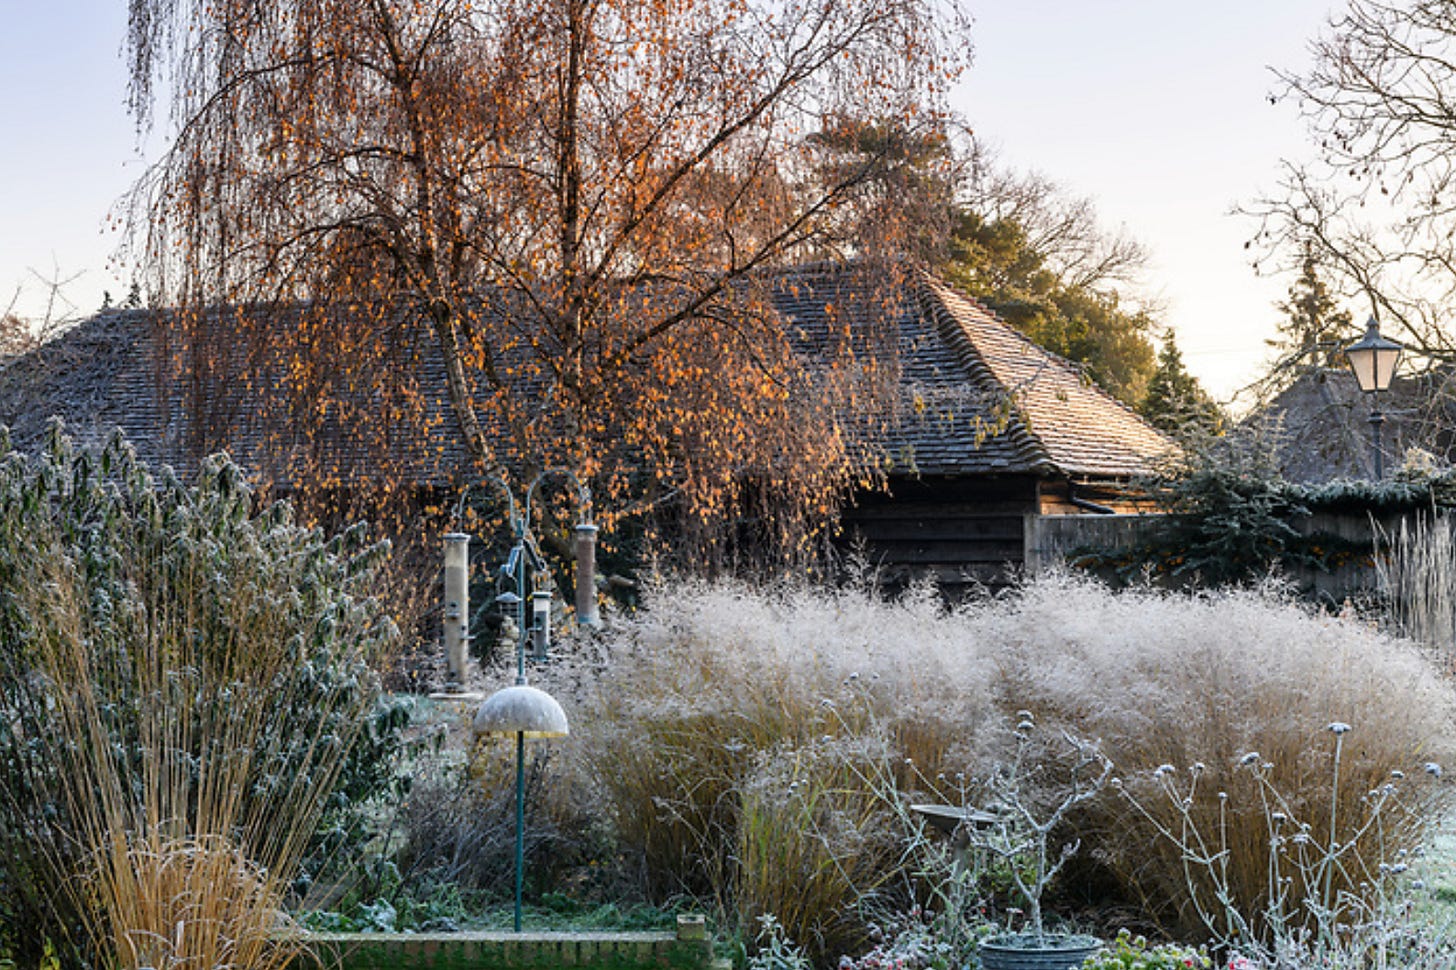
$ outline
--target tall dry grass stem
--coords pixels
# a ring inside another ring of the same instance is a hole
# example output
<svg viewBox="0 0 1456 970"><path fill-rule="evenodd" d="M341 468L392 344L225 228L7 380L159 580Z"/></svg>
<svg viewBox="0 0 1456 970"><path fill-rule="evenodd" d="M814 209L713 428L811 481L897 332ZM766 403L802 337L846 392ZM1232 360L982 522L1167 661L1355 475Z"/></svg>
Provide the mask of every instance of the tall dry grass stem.
<svg viewBox="0 0 1456 970"><path fill-rule="evenodd" d="M1385 554L1376 557L1377 577L1395 628L1398 632L1439 652L1448 668L1456 661L1456 530L1456 525L1448 514L1435 513L1403 519L1393 533L1377 526L1377 544L1384 547Z"/></svg>
<svg viewBox="0 0 1456 970"><path fill-rule="evenodd" d="M1370 968L1433 966L1421 954L1431 944L1430 930L1411 914L1419 884L1411 878L1411 864L1421 853L1420 836L1427 835L1429 816L1419 810L1430 797L1429 784L1442 773L1434 762L1411 775L1397 769L1378 787L1361 793L1356 814L1340 814L1339 807L1349 802L1340 773L1352 726L1332 721L1333 749L1327 767L1330 787L1328 816L1297 793L1284 792L1274 781L1274 765L1257 752L1246 753L1237 768L1251 778L1258 798L1254 805L1238 806L1227 791L1217 791L1218 814L1211 820L1194 807L1204 802L1205 767L1196 764L1185 776L1169 764L1152 773L1157 799L1152 804L1126 788L1126 800L1165 841L1175 847L1183 859L1186 897L1216 947L1272 970L1298 970L1305 967ZM1264 879L1261 893L1253 896L1236 883L1230 821L1241 809L1261 818Z"/></svg>

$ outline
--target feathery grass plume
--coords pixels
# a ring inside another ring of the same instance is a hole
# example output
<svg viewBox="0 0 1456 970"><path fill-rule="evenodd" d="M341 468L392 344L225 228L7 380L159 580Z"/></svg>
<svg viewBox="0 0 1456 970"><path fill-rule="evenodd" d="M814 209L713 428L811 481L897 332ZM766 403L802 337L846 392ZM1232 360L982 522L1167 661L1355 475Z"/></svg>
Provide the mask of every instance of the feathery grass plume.
<svg viewBox="0 0 1456 970"><path fill-rule="evenodd" d="M653 605L628 624L583 704L594 716L583 719L581 742L626 841L645 852L656 890L703 892L725 884L726 847L735 843L736 792L764 755L804 747L825 737L853 736L870 728L887 731L894 756L932 765L974 749L979 728L994 711L990 688L994 671L986 655L956 647L955 623L926 595L888 604L856 592L838 593L791 587L763 591L732 583L689 584L655 594Z"/></svg>
<svg viewBox="0 0 1456 970"><path fill-rule="evenodd" d="M905 756L936 763L972 750L991 707L991 665L974 653L955 649L950 619L925 591L891 604L856 591L835 592L788 586L764 591L733 583L688 584L656 592L653 607L638 614L609 647L601 672L586 680L572 739L577 766L596 780L622 846L643 865L648 891L659 899L681 892L712 900L721 914L748 927L756 914L771 910L794 940L828 961L864 930L858 904L899 868L885 857L897 831L849 769L865 759L893 760L903 776Z"/></svg>
<svg viewBox="0 0 1456 970"><path fill-rule="evenodd" d="M1309 820L1312 837L1329 842L1331 817L1361 817L1368 792L1380 789L1392 770L1419 768L1424 760L1448 761L1456 706L1452 689L1417 644L1383 635L1370 624L1313 611L1270 588L1191 596L1137 590L1114 595L1089 584L1062 579L1029 586L1011 608L994 615L984 633L1002 645L1006 684L1048 723L1065 723L1100 739L1128 788L1149 804L1158 766L1198 780L1190 810L1198 826L1226 829L1228 884L1242 910L1256 912L1267 883L1267 833L1256 780L1237 763L1254 750L1270 766L1268 779ZM1182 855L1115 800L1102 800L1080 822L1129 891L1172 929L1197 934L1202 928L1190 901ZM1415 846L1434 806L1429 791L1406 802L1415 810L1388 824L1383 833L1389 851ZM1345 750L1338 792L1331 788L1327 727L1339 722L1362 725L1359 743ZM1164 802L1160 822L1171 826L1174 806ZM1224 815L1219 793L1227 793L1230 810Z"/></svg>
<svg viewBox="0 0 1456 970"><path fill-rule="evenodd" d="M7 773L0 825L8 869L16 858L40 890L34 932L69 933L74 919L82 931L68 940L78 954L119 968L282 967L298 947L280 935L282 903L320 821L370 793L388 767L359 760L386 752L388 728L381 729L378 684L368 659L394 639L393 625L368 595L369 576L386 549L366 544L358 530L329 539L294 525L286 505L258 510L236 467L224 459L208 459L190 488L166 470L154 479L119 438L95 454L76 451L57 428L46 451L32 460L10 451L0 455L0 677L0 767Z"/></svg>
<svg viewBox="0 0 1456 970"><path fill-rule="evenodd" d="M891 603L863 591L686 583L653 591L647 609L624 621L581 691L569 752L577 769L595 778L623 849L643 861L651 893L715 895L723 914L740 913L744 811L764 762L880 748L881 770L863 772L885 796L936 802L954 801L956 774L976 775L1013 751L1004 719L1024 707L1044 726L1096 738L1129 785L1161 765L1203 766L1206 794L1242 791L1233 765L1248 750L1263 751L1277 783L1320 826L1331 810L1327 755L1317 743L1333 720L1369 726L1343 760L1350 801L1336 806L1340 817L1359 811L1359 795L1378 786L1392 769L1446 758L1456 706L1451 690L1415 644L1383 635L1367 624L1310 611L1269 589L1199 595L1141 590L1116 593L1085 579L1051 575L1030 583L1016 594L947 611L923 591ZM1126 889L1173 926L1188 903L1182 860L1113 798L1086 803L1075 822L1091 857L1104 861ZM1260 823L1253 815L1230 818L1236 891L1256 898L1266 881ZM782 886L753 888L758 899L792 899L803 877L789 866L758 870L781 873ZM822 914L796 917L795 938L812 945L813 927L833 922ZM1419 813L1409 827L1389 830L1392 849L1417 837Z"/></svg>
<svg viewBox="0 0 1456 970"><path fill-rule="evenodd" d="M1448 669L1456 662L1456 537L1451 516L1438 513L1402 519L1393 533L1377 527L1377 542L1388 554L1376 557L1377 575L1395 630L1440 652Z"/></svg>

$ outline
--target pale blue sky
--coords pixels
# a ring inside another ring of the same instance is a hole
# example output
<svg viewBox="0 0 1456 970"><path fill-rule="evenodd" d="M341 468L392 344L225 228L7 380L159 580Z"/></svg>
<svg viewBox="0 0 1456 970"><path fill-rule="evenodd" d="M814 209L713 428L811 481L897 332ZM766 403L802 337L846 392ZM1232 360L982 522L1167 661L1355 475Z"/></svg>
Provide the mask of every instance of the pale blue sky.
<svg viewBox="0 0 1456 970"><path fill-rule="evenodd" d="M1329 0L1227 0L1216 4L1183 0L997 0L973 4L975 58L955 101L980 137L998 146L1003 160L1019 168L1036 168L1073 192L1092 197L1106 226L1124 227L1153 251L1146 287L1163 301L1190 368L1222 396L1255 375L1289 280L1260 280L1250 271L1242 245L1250 227L1227 210L1273 182L1279 157L1308 151L1291 108L1268 105L1269 65L1298 66L1307 61L1306 45L1335 5ZM44 288L31 274L79 276L66 290L79 313L95 309L105 289L120 299L128 285L107 262L118 236L106 228L106 215L141 170L132 123L124 112L125 75L120 54L126 15L123 0L0 0L0 188L0 310L20 290L18 309L29 316L41 313Z"/></svg>

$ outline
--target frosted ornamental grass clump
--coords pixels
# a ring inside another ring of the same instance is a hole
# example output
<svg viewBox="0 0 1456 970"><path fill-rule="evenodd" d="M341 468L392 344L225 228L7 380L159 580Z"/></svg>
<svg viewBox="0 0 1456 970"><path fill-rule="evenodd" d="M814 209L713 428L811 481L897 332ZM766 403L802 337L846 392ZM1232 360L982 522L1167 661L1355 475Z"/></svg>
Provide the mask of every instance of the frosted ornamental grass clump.
<svg viewBox="0 0 1456 970"><path fill-rule="evenodd" d="M1257 797L1254 778L1233 768L1240 755L1257 749L1272 766L1270 779L1318 819L1329 817L1331 790L1308 751L1333 720L1360 726L1360 744L1344 758L1337 815L1349 818L1363 793L1384 783L1391 768L1448 759L1455 720L1451 689L1419 648L1354 620L1315 613L1269 589L1202 595L1141 591L1114 593L1092 582L1055 575L1039 579L1017 593L950 611L926 594L888 603L862 591L690 583L652 593L648 608L618 628L597 671L581 682L581 704L596 713L573 739L575 763L598 787L624 845L641 854L655 892L695 891L721 895L735 912L753 911L734 899L740 809L764 759L787 759L814 746L821 766L843 739L862 738L884 752L873 788L900 798L952 803L957 773L980 774L1013 754L1015 741L1004 720L1022 706L1047 728L1095 738L1140 797L1153 792L1156 766L1206 764L1203 791ZM1186 887L1178 849L1158 844L1147 821L1113 798L1081 804L1071 821L1078 831L1096 834L1095 855L1150 912L1191 933L1202 927L1177 922ZM1229 888L1242 906L1263 891L1266 861L1257 847L1264 822L1249 815L1230 814ZM805 881L802 873L786 868L755 885L778 881L777 899ZM1386 830L1391 846L1417 842L1415 824ZM1217 815L1217 803L1203 799L1191 807L1200 823ZM790 928L800 941L824 920L804 913L807 925ZM842 848L821 843L826 866Z"/></svg>

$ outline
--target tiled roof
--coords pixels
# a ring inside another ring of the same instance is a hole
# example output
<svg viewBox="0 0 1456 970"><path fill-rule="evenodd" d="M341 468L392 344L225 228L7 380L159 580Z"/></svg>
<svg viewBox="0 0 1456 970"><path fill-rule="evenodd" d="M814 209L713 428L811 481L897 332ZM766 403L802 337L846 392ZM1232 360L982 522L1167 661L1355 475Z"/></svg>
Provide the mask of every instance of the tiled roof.
<svg viewBox="0 0 1456 970"><path fill-rule="evenodd" d="M119 427L145 462L190 472L199 454L224 449L246 469L270 469L276 480L287 478L277 470L303 466L342 479L371 479L380 465L379 448L388 449L390 466L412 482L440 484L454 480L469 464L459 434L445 430L456 425L442 394L420 395L420 411L407 427L373 422L362 435L349 427L348 421L331 412L319 419L323 433L303 433L289 421L277 419L289 405L276 376L286 363L278 359L277 347L242 351L227 365L236 378L206 389L204 427L195 427L188 412L189 363L148 310L107 310L93 316L32 353L0 365L0 419L20 447L33 447L54 415L63 419L67 433L83 445L98 445ZM413 333L400 341L415 361L414 377L421 386L444 389L444 373L438 357L408 347L421 336ZM365 389L356 405L367 406L378 394ZM286 327L295 322L285 310L275 322Z"/></svg>
<svg viewBox="0 0 1456 970"><path fill-rule="evenodd" d="M158 360L150 314L140 310L107 310L99 313L28 354L5 361L0 367L0 422L9 428L17 444L31 446L41 437L51 416L62 417L68 433L82 445L98 445L117 427L123 428L143 459L154 464L170 460L182 447L180 412L160 407L155 368Z"/></svg>
<svg viewBox="0 0 1456 970"><path fill-rule="evenodd" d="M1050 476L1126 477L1148 471L1153 460L1173 446L1166 437L1084 377L1075 365L1040 348L977 302L932 277L920 273L888 296L868 293L864 276L833 267L813 267L784 273L774 286L772 301L800 333L826 330L825 307L877 307L895 329L899 352L899 406L887 421L868 432L897 472L931 475L1029 473Z"/></svg>
<svg viewBox="0 0 1456 970"><path fill-rule="evenodd" d="M879 326L898 345L895 406L872 421L851 420L862 454L899 474L964 475L1021 473L1049 476L1126 477L1146 470L1151 459L1171 445L1162 435L1082 377L1076 367L1034 345L979 304L924 274L887 290L862 270L824 265L784 271L770 280L767 299L784 319L794 346L810 357L823 354L838 333ZM170 354L159 351L157 329L145 311L109 311L94 317L32 355L11 361L0 370L0 418L22 445L37 439L51 414L59 414L76 437L94 441L120 425L145 459L188 468L190 436L180 380L168 378ZM388 443L416 483L445 483L468 472L454 416L443 405L443 373L434 353L415 355L421 397L433 403L423 422L426 432ZM259 430L256 412L234 406L223 409L225 428L209 428L209 439L224 444L243 465L251 467L264 451L290 448L286 432ZM347 478L349 467L365 478L373 467L364 444L351 442L342 427L331 447L335 467ZM262 400L269 394L266 378L239 381Z"/></svg>
<svg viewBox="0 0 1456 970"><path fill-rule="evenodd" d="M1067 474L1117 476L1148 471L1150 461L1172 448L1172 442L1131 410L1091 382L1075 365L1042 349L972 299L933 279L923 281L931 309L952 343L966 342L971 360L987 371L990 380L1013 400L1018 424L1051 466Z"/></svg>
<svg viewBox="0 0 1456 970"><path fill-rule="evenodd" d="M1359 390L1351 373L1345 369L1314 369L1303 374L1268 403L1245 420L1245 426L1267 437L1282 476L1291 481L1319 484L1338 479L1366 479L1374 476L1373 437L1369 422L1372 405L1378 404L1384 415L1381 432L1382 454L1386 475L1408 460L1441 468L1456 462L1456 436L1452 432L1452 419L1456 412L1456 373L1444 366L1418 375L1396 377L1388 391L1380 393L1378 402Z"/></svg>

